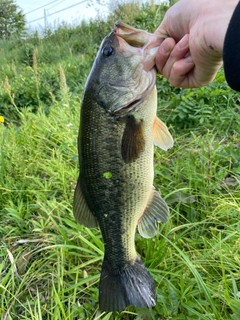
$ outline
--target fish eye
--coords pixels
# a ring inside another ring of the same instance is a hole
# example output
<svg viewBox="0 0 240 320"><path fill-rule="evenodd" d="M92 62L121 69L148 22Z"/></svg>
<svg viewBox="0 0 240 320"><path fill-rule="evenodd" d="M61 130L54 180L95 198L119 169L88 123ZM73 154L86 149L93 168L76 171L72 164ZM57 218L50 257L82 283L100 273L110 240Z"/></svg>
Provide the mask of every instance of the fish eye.
<svg viewBox="0 0 240 320"><path fill-rule="evenodd" d="M108 47L104 47L102 51L102 54L107 57L111 56L114 50L113 49L111 46L106 46Z"/></svg>

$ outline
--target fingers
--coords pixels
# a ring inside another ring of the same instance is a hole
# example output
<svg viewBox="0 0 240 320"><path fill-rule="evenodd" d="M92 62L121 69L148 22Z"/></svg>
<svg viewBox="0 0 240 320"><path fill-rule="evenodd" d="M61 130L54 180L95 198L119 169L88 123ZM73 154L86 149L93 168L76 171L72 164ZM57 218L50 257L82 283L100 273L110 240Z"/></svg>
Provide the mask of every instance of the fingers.
<svg viewBox="0 0 240 320"><path fill-rule="evenodd" d="M161 27L158 27L154 33L161 36L163 38L165 38L170 37L166 30L164 29L163 24L163 23L159 26Z"/></svg>
<svg viewBox="0 0 240 320"><path fill-rule="evenodd" d="M167 78L172 86L180 87L189 85L189 72L193 69L195 65L191 58L189 51L189 35L187 34L176 44L173 38L169 38L165 39L159 48L156 57L155 61L157 69L163 76Z"/></svg>
<svg viewBox="0 0 240 320"><path fill-rule="evenodd" d="M173 64L169 77L169 81L172 86L179 87L197 87L200 85L194 83L193 74L191 71L195 66L194 61L193 63L192 59L190 55L186 57L177 61Z"/></svg>
<svg viewBox="0 0 240 320"><path fill-rule="evenodd" d="M176 44L174 39L172 38L168 38L164 40L159 47L156 55L155 62L157 68L159 72L159 73L163 74L163 70L165 66L166 65L171 53L174 48Z"/></svg>

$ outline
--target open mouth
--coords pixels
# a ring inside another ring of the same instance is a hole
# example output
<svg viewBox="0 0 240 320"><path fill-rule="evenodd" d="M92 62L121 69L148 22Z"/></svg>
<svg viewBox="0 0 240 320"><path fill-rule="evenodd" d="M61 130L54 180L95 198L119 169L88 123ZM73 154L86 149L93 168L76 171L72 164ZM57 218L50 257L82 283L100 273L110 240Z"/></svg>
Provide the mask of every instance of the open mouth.
<svg viewBox="0 0 240 320"><path fill-rule="evenodd" d="M126 24L121 21L117 21L115 24L115 26L114 31L116 35L120 37L124 40L131 46L135 48L142 48L147 44L148 40L147 32L144 32L146 31L136 29Z"/></svg>
<svg viewBox="0 0 240 320"><path fill-rule="evenodd" d="M120 91L120 95L116 100L116 102L111 111L113 115L122 116L134 111L138 111L140 109L145 98L152 90L156 81L156 71L154 67L154 54L159 44L158 40L156 36L145 31L134 28L120 21L116 21L113 33L116 37L118 42L118 52L122 55L124 59L128 59L133 61L132 66L134 69L131 76L131 81L125 81L122 87L128 87L128 89ZM136 61L139 61L139 63L136 68ZM115 83L113 86L117 86ZM121 103L122 107L119 107Z"/></svg>

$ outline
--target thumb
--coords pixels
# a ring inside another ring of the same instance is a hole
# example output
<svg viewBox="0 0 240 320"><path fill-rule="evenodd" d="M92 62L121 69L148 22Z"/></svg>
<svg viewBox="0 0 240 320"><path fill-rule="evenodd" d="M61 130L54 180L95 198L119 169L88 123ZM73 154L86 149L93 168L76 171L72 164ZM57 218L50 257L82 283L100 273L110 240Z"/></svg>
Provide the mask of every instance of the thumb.
<svg viewBox="0 0 240 320"><path fill-rule="evenodd" d="M163 20L161 24L159 26L155 31L154 34L160 35L162 38L166 38L169 37L169 32L168 34L167 29L165 25L165 21Z"/></svg>

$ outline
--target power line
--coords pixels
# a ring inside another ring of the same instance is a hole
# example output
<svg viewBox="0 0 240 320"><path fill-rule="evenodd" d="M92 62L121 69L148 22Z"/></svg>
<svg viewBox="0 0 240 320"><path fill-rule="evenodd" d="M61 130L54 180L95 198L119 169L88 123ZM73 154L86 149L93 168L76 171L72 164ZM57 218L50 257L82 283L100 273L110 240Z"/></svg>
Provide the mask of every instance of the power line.
<svg viewBox="0 0 240 320"><path fill-rule="evenodd" d="M89 0L84 0L82 1L77 3L62 9L57 11L53 13L48 14L47 17L63 11L73 7L79 4L81 4L88 1ZM31 23L45 18L43 17L45 16L38 18L27 23Z"/></svg>
<svg viewBox="0 0 240 320"><path fill-rule="evenodd" d="M58 1L60 0L55 0L51 2L37 8L30 11L26 13L25 14L25 15L33 12L40 9L53 3Z"/></svg>
<svg viewBox="0 0 240 320"><path fill-rule="evenodd" d="M47 9L50 10L55 7L59 5L60 4L66 0L62 0L62 1L54 5Z"/></svg>
<svg viewBox="0 0 240 320"><path fill-rule="evenodd" d="M47 15L49 16L53 15L62 11L66 10L75 6L79 4L81 4L88 1L89 0L84 0L82 1L77 3L63 9L57 11L53 13Z"/></svg>

